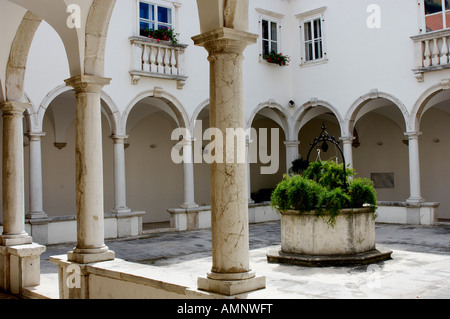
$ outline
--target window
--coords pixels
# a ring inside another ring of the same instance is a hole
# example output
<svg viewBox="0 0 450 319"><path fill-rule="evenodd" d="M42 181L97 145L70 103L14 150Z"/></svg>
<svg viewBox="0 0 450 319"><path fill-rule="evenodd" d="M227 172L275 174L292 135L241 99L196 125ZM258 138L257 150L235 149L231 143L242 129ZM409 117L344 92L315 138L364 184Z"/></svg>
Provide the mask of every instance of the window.
<svg viewBox="0 0 450 319"><path fill-rule="evenodd" d="M316 18L316 19L304 22L303 27L304 35L303 33L304 45L304 58L306 62L316 60L323 59L323 48L322 25L322 18Z"/></svg>
<svg viewBox="0 0 450 319"><path fill-rule="evenodd" d="M278 54L278 26L277 22L266 19L261 19L261 27L262 49L262 54L263 56L268 55L272 51L273 51Z"/></svg>
<svg viewBox="0 0 450 319"><path fill-rule="evenodd" d="M425 20L426 32L429 32L449 28L450 26L450 8L448 0L424 0Z"/></svg>
<svg viewBox="0 0 450 319"><path fill-rule="evenodd" d="M301 44L301 65L312 65L317 63L328 62L325 45L324 18L324 13L327 7L325 6L310 11L298 14L295 16L299 21Z"/></svg>
<svg viewBox="0 0 450 319"><path fill-rule="evenodd" d="M140 35L145 35L145 30L168 29L173 29L172 16L172 9L167 7L162 6L146 2L140 1L139 4L139 25Z"/></svg>

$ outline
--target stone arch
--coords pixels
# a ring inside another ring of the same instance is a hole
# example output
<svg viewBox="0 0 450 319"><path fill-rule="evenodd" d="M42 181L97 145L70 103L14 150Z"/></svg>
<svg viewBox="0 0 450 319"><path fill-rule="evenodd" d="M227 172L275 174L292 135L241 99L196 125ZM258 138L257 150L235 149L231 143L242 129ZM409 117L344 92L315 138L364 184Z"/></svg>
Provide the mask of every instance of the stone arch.
<svg viewBox="0 0 450 319"><path fill-rule="evenodd" d="M191 132L194 132L195 124L196 121L201 111L205 109L207 106L208 108L210 103L209 99L205 99L203 102L198 105L193 114L190 121L190 125L189 128Z"/></svg>
<svg viewBox="0 0 450 319"><path fill-rule="evenodd" d="M50 104L55 98L64 93L74 89L70 87L63 84L58 86L49 92L45 97L35 112L30 113L28 119L29 123L29 127L32 132L41 132L45 114ZM121 124L120 113L117 106L113 100L108 94L101 90L102 112L105 114L109 124L111 134L121 135L123 130Z"/></svg>
<svg viewBox="0 0 450 319"><path fill-rule="evenodd" d="M86 24L85 39L86 46L85 48L84 75L104 76L104 55L109 24L113 10L115 5L115 1L107 0L94 0L90 8Z"/></svg>
<svg viewBox="0 0 450 319"><path fill-rule="evenodd" d="M430 100L439 93L446 90L450 89L450 79L445 79L439 83L432 86L422 93L415 103L407 122L408 130L412 132L419 131L420 126L420 122L423 115L428 108L427 105Z"/></svg>
<svg viewBox="0 0 450 319"><path fill-rule="evenodd" d="M247 121L247 129L251 128L253 122L257 114L263 112L265 113L264 116L268 117L279 125L283 130L285 134L286 139L289 140L290 138L290 127L289 123L290 117L287 113L285 109L279 104L273 101L267 101L259 104L252 112L249 117Z"/></svg>
<svg viewBox="0 0 450 319"><path fill-rule="evenodd" d="M296 113L293 117L294 124L292 126L292 130L291 134L296 138L301 129L307 122L316 117L329 111L335 116L339 124L342 136L344 134L343 125L344 122L339 112L333 105L326 101L318 99L313 99L302 105L302 107Z"/></svg>
<svg viewBox="0 0 450 319"><path fill-rule="evenodd" d="M8 59L6 71L5 96L7 101L25 101L24 90L24 81L29 50L36 31L40 24L42 19L31 12L29 10L24 16L13 41Z"/></svg>
<svg viewBox="0 0 450 319"><path fill-rule="evenodd" d="M354 127L357 117L361 117L362 115L371 111L372 110L368 110L361 114L363 107L368 104L368 103L377 99L384 99L389 101L395 105L402 114L403 118L401 123L396 123L405 130L407 129L407 126L409 115L408 111L404 104L397 98L389 93L381 92L377 90L372 90L372 91L358 98L351 106L346 115L344 125L343 136L352 136ZM405 125L403 127L400 125Z"/></svg>
<svg viewBox="0 0 450 319"><path fill-rule="evenodd" d="M168 105L171 110L176 115L174 119L177 124L179 128L188 128L190 124L189 117L187 113L181 103L172 95L166 92L159 88L155 88L154 90L146 91L140 93L130 102L122 115L121 120L121 127L124 133L126 133L128 129L127 126L127 121L130 113L136 104L140 101L148 97L154 97L160 99Z"/></svg>

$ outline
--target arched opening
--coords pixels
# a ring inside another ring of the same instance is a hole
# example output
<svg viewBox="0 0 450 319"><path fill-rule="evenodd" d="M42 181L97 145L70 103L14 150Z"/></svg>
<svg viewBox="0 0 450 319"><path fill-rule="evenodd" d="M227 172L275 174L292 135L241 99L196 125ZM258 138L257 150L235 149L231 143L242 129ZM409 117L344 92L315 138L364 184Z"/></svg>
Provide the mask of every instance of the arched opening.
<svg viewBox="0 0 450 319"><path fill-rule="evenodd" d="M437 219L443 221L450 221L450 199L448 191L450 188L450 181L448 178L450 175L450 169L447 158L450 153L450 110L449 106L450 100L450 90L444 90L435 94L424 106L418 117L420 130L422 134L419 138L420 162L421 184L422 195L428 202L440 202L437 212Z"/></svg>
<svg viewBox="0 0 450 319"><path fill-rule="evenodd" d="M76 141L75 124L75 96L73 90L67 90L57 96L49 103L42 120L42 131L46 134L41 138L43 189L43 198L44 210L49 217L58 216L76 215L75 164L75 145ZM102 131L103 140L102 142L103 162L104 208L107 213L113 207L114 199L113 160L112 154L113 154L112 142L110 138L112 131L111 119L107 116L112 112L108 111L109 107L102 99ZM29 156L25 153L25 167L29 166ZM29 178L26 174L25 179L28 183Z"/></svg>
<svg viewBox="0 0 450 319"><path fill-rule="evenodd" d="M201 161L197 156L197 161L194 157L194 172L195 198L197 203L201 206L211 206L210 191L210 165L202 159ZM200 110L193 124L193 130L192 134L203 135L208 128L210 128L209 103ZM210 141L201 139L201 149L194 149L197 153L201 152L203 155L205 151L205 147Z"/></svg>
<svg viewBox="0 0 450 319"><path fill-rule="evenodd" d="M333 160L342 163L343 161L341 154L338 148L330 143L326 143L327 148L320 143L311 148L311 143L322 133L322 127L326 127L326 132L338 142L342 144L339 146L343 149L342 143L338 140L342 135L341 118L338 112L332 105L325 101L315 99L303 105L298 114L294 117L295 121L293 126L295 136L299 142L298 153L298 158L304 161L309 160L309 162L319 160Z"/></svg>
<svg viewBox="0 0 450 319"><path fill-rule="evenodd" d="M255 133L250 134L249 152L250 168L249 176L250 180L250 188L249 190L251 199L256 203L270 201L270 197L271 193L278 183L282 180L283 176L287 172L286 157L286 149L285 142L287 141L288 131L287 120L284 114L276 107L267 106L262 105L256 112L251 120L251 131Z"/></svg>
<svg viewBox="0 0 450 319"><path fill-rule="evenodd" d="M168 227L170 216L166 209L180 206L183 202L184 197L183 184L183 165L174 163L171 157L171 152L177 141L171 139L172 131L179 127L185 127L181 113L173 103L165 98L150 96L146 96L137 101L127 114L126 123L126 133L128 137L125 146L127 193L127 202L129 206L146 212L143 218L144 229L157 226Z"/></svg>
<svg viewBox="0 0 450 319"><path fill-rule="evenodd" d="M374 183L377 194L378 201L403 201L409 197L410 188L409 185L409 160L408 139L405 135L406 130L406 126L403 107L400 105L385 97L369 98L359 104L352 115L349 127L349 130L355 139L353 141L353 166L360 177L370 178Z"/></svg>

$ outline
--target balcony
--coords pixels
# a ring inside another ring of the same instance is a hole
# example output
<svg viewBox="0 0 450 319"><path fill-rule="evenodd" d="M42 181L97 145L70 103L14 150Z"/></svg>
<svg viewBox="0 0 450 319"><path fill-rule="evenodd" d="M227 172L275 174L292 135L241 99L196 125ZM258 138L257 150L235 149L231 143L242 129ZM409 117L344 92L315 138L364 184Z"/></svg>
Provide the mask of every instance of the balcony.
<svg viewBox="0 0 450 319"><path fill-rule="evenodd" d="M415 44L416 66L413 70L418 81L421 82L424 80L424 74L428 72L450 68L449 57L450 59L448 37L450 37L450 29L444 29L446 30L441 30L418 35L411 37Z"/></svg>
<svg viewBox="0 0 450 319"><path fill-rule="evenodd" d="M165 41L158 41L139 36L129 37L132 47L132 70L129 72L131 76L131 80L133 84L137 84L142 77L165 79L177 81L177 88L182 89L187 78L184 74L183 66L184 62L183 56L187 45L183 44L175 44Z"/></svg>

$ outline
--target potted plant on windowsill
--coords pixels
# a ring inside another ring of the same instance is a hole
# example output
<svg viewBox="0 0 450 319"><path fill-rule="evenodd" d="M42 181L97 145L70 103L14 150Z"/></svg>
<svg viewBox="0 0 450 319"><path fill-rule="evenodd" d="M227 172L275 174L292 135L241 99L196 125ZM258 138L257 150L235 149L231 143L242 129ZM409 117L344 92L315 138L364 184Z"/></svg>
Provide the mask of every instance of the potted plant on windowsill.
<svg viewBox="0 0 450 319"><path fill-rule="evenodd" d="M267 254L268 262L284 262L310 266L336 265L365 263L388 259L392 252L378 250L375 246L375 225L376 195L372 181L362 178L348 179L355 175L355 171L349 168L343 169L343 164L337 164L331 161L320 161L311 163L302 175L285 176L272 193L271 200L271 205L281 213L281 250Z"/></svg>
<svg viewBox="0 0 450 319"><path fill-rule="evenodd" d="M140 35L152 39L156 40L157 42L164 41L169 42L173 44L177 44L178 42L178 35L180 34L176 33L173 29L141 29L140 31Z"/></svg>
<svg viewBox="0 0 450 319"><path fill-rule="evenodd" d="M267 62L277 64L280 66L286 66L288 65L290 61L290 57L281 53L278 53L273 50L267 55L264 55L263 57Z"/></svg>

